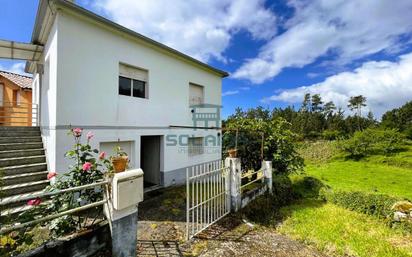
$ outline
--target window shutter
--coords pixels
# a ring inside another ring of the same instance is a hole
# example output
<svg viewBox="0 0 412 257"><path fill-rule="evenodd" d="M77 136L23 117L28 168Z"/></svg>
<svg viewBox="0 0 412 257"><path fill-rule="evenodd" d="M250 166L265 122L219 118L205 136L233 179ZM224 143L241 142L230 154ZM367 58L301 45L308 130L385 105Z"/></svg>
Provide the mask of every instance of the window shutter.
<svg viewBox="0 0 412 257"><path fill-rule="evenodd" d="M143 81L147 82L148 78L148 72L145 70L140 69L126 65L122 64L120 64L119 67L119 72L120 76L124 76L125 77Z"/></svg>

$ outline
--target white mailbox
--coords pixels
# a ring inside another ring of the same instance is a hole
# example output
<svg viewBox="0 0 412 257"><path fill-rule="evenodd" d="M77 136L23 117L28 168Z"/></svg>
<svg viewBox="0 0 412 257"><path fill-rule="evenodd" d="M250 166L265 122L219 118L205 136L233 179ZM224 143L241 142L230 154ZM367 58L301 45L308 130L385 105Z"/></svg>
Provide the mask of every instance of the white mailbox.
<svg viewBox="0 0 412 257"><path fill-rule="evenodd" d="M138 203L143 201L143 173L142 169L134 169L115 174L112 181L112 196L113 208L117 210L121 210L125 209L129 207L136 206Z"/></svg>

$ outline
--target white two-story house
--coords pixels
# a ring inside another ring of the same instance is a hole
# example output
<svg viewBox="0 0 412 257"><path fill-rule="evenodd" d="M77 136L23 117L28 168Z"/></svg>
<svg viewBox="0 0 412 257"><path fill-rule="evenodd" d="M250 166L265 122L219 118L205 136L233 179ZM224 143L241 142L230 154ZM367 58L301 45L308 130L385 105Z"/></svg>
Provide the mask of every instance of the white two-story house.
<svg viewBox="0 0 412 257"><path fill-rule="evenodd" d="M31 43L45 46L39 61L27 61L26 72L33 73L33 102L39 105L39 123L46 150L49 171L65 172L70 162L63 156L73 145L73 139L66 134L70 128L79 127L96 134L90 144L101 150L111 153L114 146L119 145L129 154L131 167L140 167L145 171L144 179L147 186L159 185L168 186L185 182L186 167L219 159L221 158L220 135L220 118L216 123L194 124L193 118L195 110L190 105L202 104L221 105L221 95L222 79L228 74L162 44L110 21L66 0L40 0Z"/></svg>

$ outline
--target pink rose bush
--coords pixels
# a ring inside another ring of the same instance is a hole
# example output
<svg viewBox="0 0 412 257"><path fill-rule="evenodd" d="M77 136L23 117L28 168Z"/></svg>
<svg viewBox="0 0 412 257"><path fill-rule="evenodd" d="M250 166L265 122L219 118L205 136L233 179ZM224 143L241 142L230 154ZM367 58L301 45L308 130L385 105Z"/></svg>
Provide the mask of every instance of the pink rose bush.
<svg viewBox="0 0 412 257"><path fill-rule="evenodd" d="M53 192L75 187L94 183L103 180L106 172L112 169L110 161L106 157L106 153L93 148L90 144L95 135L91 132L85 134L86 140L82 141L82 136L85 131L81 128L72 128L68 134L74 138L74 147L64 155L72 161L68 171L58 176L56 172L49 172L47 178L50 182L50 186L46 187L46 191ZM19 217L23 222L56 213L64 212L84 205L99 201L103 199L103 190L96 190L96 188L89 188L74 192L66 192L50 196L51 203L46 202L42 204L42 200L39 198L29 200L27 204L34 207L26 211ZM83 224L89 217L78 217L75 219L72 215L68 215L51 220L49 229L57 236L66 234L77 229L78 224Z"/></svg>
<svg viewBox="0 0 412 257"><path fill-rule="evenodd" d="M72 132L75 137L81 137L83 129L79 128L74 128L73 130L72 128Z"/></svg>
<svg viewBox="0 0 412 257"><path fill-rule="evenodd" d="M100 160L104 160L106 156L106 152L102 151L104 152L102 152L99 154L99 158Z"/></svg>
<svg viewBox="0 0 412 257"><path fill-rule="evenodd" d="M85 171L90 171L91 167L92 169L92 164L89 162L85 162L82 166L82 170Z"/></svg>
<svg viewBox="0 0 412 257"><path fill-rule="evenodd" d="M40 198L34 198L36 199L32 199L27 202L28 205L32 206L36 206L40 205L41 201L42 202Z"/></svg>
<svg viewBox="0 0 412 257"><path fill-rule="evenodd" d="M50 180L58 175L57 174L56 172L49 172L47 176L47 179Z"/></svg>

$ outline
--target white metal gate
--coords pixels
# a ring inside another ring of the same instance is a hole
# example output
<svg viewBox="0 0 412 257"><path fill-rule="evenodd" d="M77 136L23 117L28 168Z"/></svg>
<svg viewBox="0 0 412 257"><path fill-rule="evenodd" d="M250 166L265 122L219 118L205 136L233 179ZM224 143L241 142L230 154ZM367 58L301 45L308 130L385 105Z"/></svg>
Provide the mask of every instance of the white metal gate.
<svg viewBox="0 0 412 257"><path fill-rule="evenodd" d="M187 239L190 239L210 226L222 218L230 212L230 197L229 172L229 168L224 166L223 161L220 160L194 166L190 168L187 168L187 214L187 226L186 230L187 234Z"/></svg>

